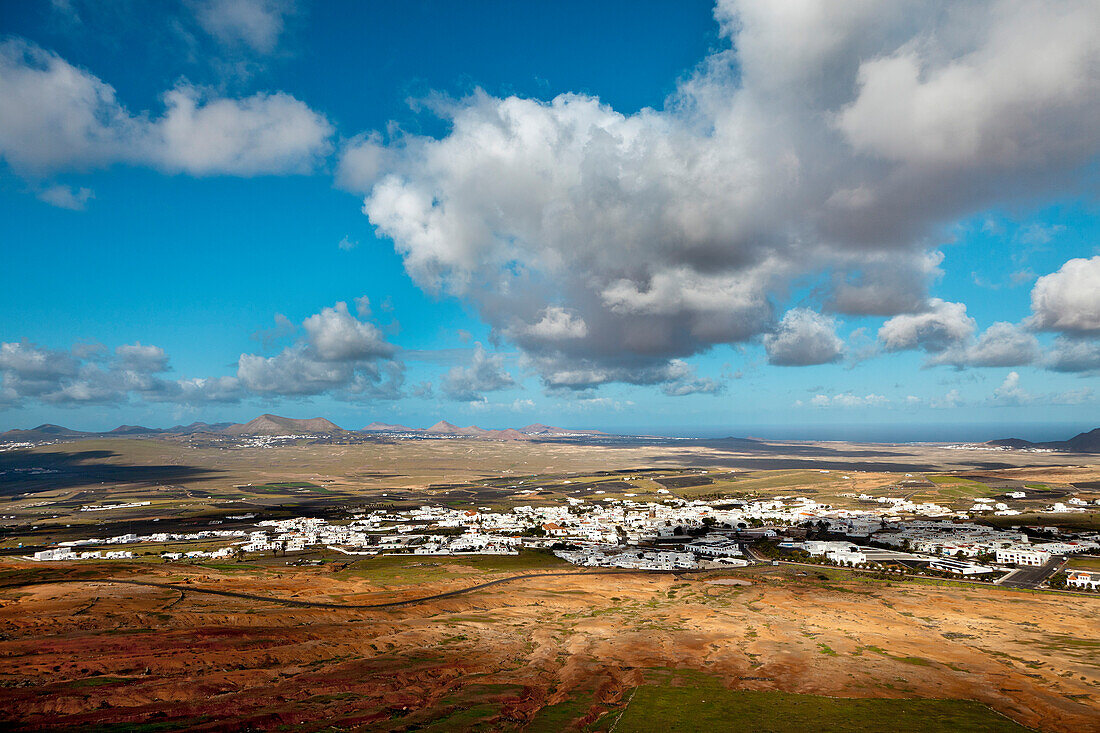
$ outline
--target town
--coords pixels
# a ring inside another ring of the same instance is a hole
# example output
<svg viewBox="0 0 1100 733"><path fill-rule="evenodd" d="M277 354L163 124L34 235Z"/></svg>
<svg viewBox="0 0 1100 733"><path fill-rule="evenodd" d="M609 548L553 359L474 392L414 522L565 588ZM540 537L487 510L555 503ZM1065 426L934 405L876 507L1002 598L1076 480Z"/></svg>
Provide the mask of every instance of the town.
<svg viewBox="0 0 1100 733"><path fill-rule="evenodd" d="M133 559L144 544L228 542L218 549L165 550L158 555L166 561L237 558L263 552L284 556L320 547L346 556L409 555L518 554L522 549L551 552L574 565L656 571L740 567L756 562L801 562L1012 583L1025 568L1047 570L1030 574L1026 585L1037 586L1061 569L1063 558L1100 550L1100 533L1070 533L1046 526L1013 526L1001 529L971 520L979 512L1005 513L1013 511L991 499L978 499L968 512L955 512L933 503L914 503L901 498L860 496L874 509L839 509L803 496L784 496L761 501L690 501L670 496L659 501L605 498L593 501L570 497L564 506L517 506L505 511L484 507L473 510L427 505L406 509L388 508L353 514L341 522L312 517L259 520L252 529L213 529L187 533L165 532L72 540L33 554L35 561ZM1070 570L1061 577L1065 588L1092 590L1100 589L1100 571ZM1051 514L1085 510L1086 502L1074 499L1048 507ZM131 549L95 550L97 545L126 546ZM235 515L226 519L250 519L255 515Z"/></svg>

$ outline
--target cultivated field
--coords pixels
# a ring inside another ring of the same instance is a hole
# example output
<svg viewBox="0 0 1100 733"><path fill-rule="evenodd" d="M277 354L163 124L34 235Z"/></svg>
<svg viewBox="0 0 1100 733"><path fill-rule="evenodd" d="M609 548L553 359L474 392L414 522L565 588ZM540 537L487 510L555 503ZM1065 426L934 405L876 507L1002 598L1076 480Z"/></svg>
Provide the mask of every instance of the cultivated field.
<svg viewBox="0 0 1100 733"><path fill-rule="evenodd" d="M933 446L771 443L746 446L742 443L673 441L611 446L570 443L512 443L471 440L413 440L334 444L300 443L268 448L194 445L178 440L113 439L80 441L0 453L0 549L37 546L88 535L88 529L108 525L124 532L168 531L153 520L194 529L210 521L255 511L268 518L304 513L341 517L355 507L433 503L457 507L504 507L561 502L566 498L658 500L663 497L749 499L798 494L840 507L860 507L859 495L898 496L965 509L975 496L999 496L1008 491L1026 490L1026 500L1005 500L1023 512L1037 511L1074 494L1086 499L1100 498L1100 457L979 450L954 450ZM145 506L88 512L80 507L149 501ZM1081 517L1061 516L1044 521L1078 523Z"/></svg>
<svg viewBox="0 0 1100 733"><path fill-rule="evenodd" d="M665 574L585 571L539 551L512 556L349 556L319 547L287 557L255 553L244 560L164 562L160 552L224 547L226 540L134 545L134 560L34 563L21 558L31 549L81 537L252 527L258 519L310 515L338 521L363 508L445 504L456 508L561 503L568 499L754 499L798 495L842 507L868 507L876 496L904 497L965 510L976 497L997 497L1025 514L994 519L1005 524L1042 523L1096 529L1098 513L1042 514L1053 501L1100 498L1100 460L1094 457L912 446L663 441L605 445L438 440L260 447L189 445L185 440L84 440L0 454L0 664L0 726L25 729L114 730L360 729L374 731L434 730L801 731L806 729L912 731L1100 730L1100 597L1024 591L927 579L887 580L837 569L757 566L740 570ZM126 503L140 506L80 511Z"/></svg>

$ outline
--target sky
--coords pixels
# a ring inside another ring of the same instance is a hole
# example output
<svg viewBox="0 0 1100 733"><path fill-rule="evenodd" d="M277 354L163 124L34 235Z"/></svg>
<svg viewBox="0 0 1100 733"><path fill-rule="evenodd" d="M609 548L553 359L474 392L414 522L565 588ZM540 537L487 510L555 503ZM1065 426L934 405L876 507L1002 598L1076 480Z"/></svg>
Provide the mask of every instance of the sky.
<svg viewBox="0 0 1100 733"><path fill-rule="evenodd" d="M376 421L423 427L440 420L498 428L543 423L635 433L903 440L1052 439L1100 426L1100 36L1100 5L1093 1L859 2L358 2L271 0L29 0L0 7L0 430L49 422L85 430L247 420L264 411L296 417L325 416L352 430Z"/></svg>

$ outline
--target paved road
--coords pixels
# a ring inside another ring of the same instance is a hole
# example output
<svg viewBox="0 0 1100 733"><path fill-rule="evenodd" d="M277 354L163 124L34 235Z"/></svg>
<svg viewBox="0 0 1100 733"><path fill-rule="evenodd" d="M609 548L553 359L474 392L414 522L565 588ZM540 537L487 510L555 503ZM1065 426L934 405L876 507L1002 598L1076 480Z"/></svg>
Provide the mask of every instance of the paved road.
<svg viewBox="0 0 1100 733"><path fill-rule="evenodd" d="M716 572L719 568L669 570L597 569L578 571L563 571L525 574L505 577L455 590L405 600L376 603L356 604L299 600L208 588L185 584L107 578L101 579L80 579L74 578L33 580L0 584L0 590L39 585L70 583L103 584L120 584L164 589L264 602L292 607L361 610L396 608L460 596L493 586L517 581L550 577L607 575L611 574L660 575L679 575ZM1019 571L999 585L1010 587L1034 588L1059 567L1066 558L1056 558L1040 568L1027 568L1028 581L1019 580L1017 576L1026 570ZM806 567L812 569L831 568L856 573L877 572L865 569L834 567L780 560L781 565ZM770 564L771 560L763 557L746 545L746 554L764 564ZM950 578L950 582L989 586L984 582ZM1053 591L1061 594L1093 595L1074 591ZM1029 579L1041 575L1037 581ZM171 606L183 599L182 595Z"/></svg>
<svg viewBox="0 0 1100 733"><path fill-rule="evenodd" d="M1042 566L1020 568L998 584L1002 586L1009 587L1035 589L1050 576L1054 574L1067 559L1063 556L1055 556Z"/></svg>
<svg viewBox="0 0 1100 733"><path fill-rule="evenodd" d="M770 565L772 561L754 548L751 543L742 542L738 544L746 557L751 561Z"/></svg>
<svg viewBox="0 0 1100 733"><path fill-rule="evenodd" d="M1052 576L1066 561L1066 557L1055 557L1044 566L1036 568L1024 568L1017 570L1005 580L995 584L985 580L968 580L964 578L939 578L935 579L956 583L965 583L969 586L984 586L988 588L992 584L1006 588L1020 588L1035 590L1043 581ZM881 571L868 568L849 568L833 565L817 565L812 562L796 562L792 560L779 560L779 565L788 565L817 570L824 568L849 572L877 573ZM750 545L742 545L745 549L745 555L763 565L771 565L771 558L765 557ZM1087 592L1064 590L1043 589L1048 592L1079 595L1088 595ZM913 579L918 576L908 576Z"/></svg>

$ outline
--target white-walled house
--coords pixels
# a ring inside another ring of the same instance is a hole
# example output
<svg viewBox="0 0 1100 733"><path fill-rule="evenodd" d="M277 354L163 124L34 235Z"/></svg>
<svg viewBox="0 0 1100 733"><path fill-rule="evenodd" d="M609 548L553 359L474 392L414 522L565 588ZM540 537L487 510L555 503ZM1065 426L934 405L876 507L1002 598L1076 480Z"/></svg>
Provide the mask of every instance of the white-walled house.
<svg viewBox="0 0 1100 733"><path fill-rule="evenodd" d="M1068 587L1090 590L1100 590L1100 572L1096 571L1074 570L1068 570L1066 582Z"/></svg>

